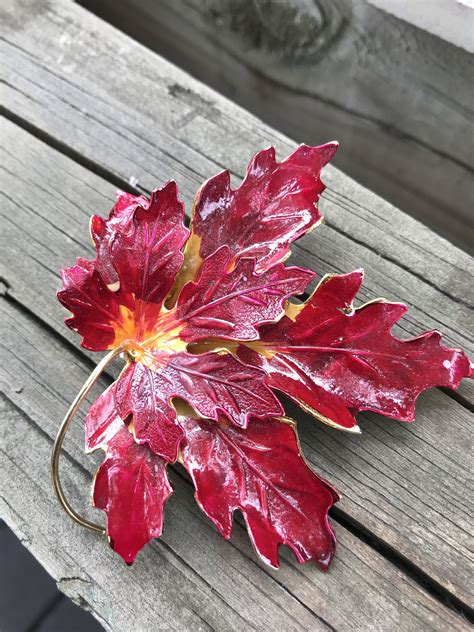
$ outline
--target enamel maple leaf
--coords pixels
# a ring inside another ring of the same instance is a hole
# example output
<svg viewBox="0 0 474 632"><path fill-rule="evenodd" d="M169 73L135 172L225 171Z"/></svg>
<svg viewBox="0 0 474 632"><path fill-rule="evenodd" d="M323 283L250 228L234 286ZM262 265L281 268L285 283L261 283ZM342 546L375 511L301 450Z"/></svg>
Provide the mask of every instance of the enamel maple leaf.
<svg viewBox="0 0 474 632"><path fill-rule="evenodd" d="M285 160L277 163L273 148L256 153L239 188L232 189L227 170L206 181L196 196L190 230L185 227L184 209L173 181L152 192L150 199L121 192L107 220L94 215L90 228L96 251L94 260L79 259L75 265L62 271L63 288L57 296L71 314L65 323L81 335L85 349L123 354L126 364L117 380L94 403L86 417L86 450L104 449L105 458L94 480L93 504L106 512L110 545L130 564L146 542L161 535L164 506L172 491L167 475L167 465L178 461L188 470L196 489L196 501L226 539L230 537L235 509L242 511L256 552L268 563L277 567L279 544L291 547L300 563L312 560L326 570L334 555L335 539L327 513L338 497L337 492L309 468L301 454L294 423L286 417L276 392L284 393L323 422L344 430L357 430L356 412L370 410L411 422L417 395L430 386L456 387L470 369L465 353L442 346L437 331L404 342L393 337L390 330L407 309L402 305L379 300L355 309L352 304L362 281L361 271L324 278L310 298L300 303L290 300L302 295L315 274L307 269L285 265L291 243L322 221L316 205L324 187L319 174L335 152L336 142L317 147L301 146Z"/></svg>

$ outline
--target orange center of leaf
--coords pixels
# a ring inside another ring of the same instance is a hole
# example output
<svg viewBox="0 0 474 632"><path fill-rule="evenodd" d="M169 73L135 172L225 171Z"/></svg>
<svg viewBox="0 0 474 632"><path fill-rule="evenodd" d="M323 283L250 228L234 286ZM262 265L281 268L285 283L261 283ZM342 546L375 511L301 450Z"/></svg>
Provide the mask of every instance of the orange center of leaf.
<svg viewBox="0 0 474 632"><path fill-rule="evenodd" d="M140 303L132 310L125 305L121 305L119 319L114 323L115 337L110 348L115 348L120 345L124 345L125 349L133 360L152 365L156 360L156 356L150 352L158 352L164 355L178 353L186 349L186 342L180 339L179 335L185 325L175 318L174 310L161 309L157 315L155 305Z"/></svg>

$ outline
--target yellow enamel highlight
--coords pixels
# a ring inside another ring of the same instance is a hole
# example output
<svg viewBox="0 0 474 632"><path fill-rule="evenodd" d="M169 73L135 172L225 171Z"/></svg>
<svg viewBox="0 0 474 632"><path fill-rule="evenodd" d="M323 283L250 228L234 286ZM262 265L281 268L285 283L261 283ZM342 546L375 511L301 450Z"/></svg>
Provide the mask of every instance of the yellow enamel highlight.
<svg viewBox="0 0 474 632"><path fill-rule="evenodd" d="M142 344L138 338L139 324L137 321L137 315L139 312L139 308L137 305L133 311L124 305L120 305L119 310L119 320L115 328L115 337L111 347L114 348L126 342L126 349L135 357L135 351L140 348L141 348ZM155 331L152 329L146 329L139 338L146 339L155 335Z"/></svg>
<svg viewBox="0 0 474 632"><path fill-rule="evenodd" d="M215 352L230 353L235 356L237 356L237 352L239 345L247 344L245 342L211 338L201 342L190 343L187 348L190 353L197 354L205 353L210 351Z"/></svg>
<svg viewBox="0 0 474 632"><path fill-rule="evenodd" d="M184 252L185 259L183 268L188 271L188 275L200 267L202 260L200 254L201 244L202 238L193 232L192 232L186 244ZM195 275L191 274L190 278Z"/></svg>
<svg viewBox="0 0 474 632"><path fill-rule="evenodd" d="M209 351L226 353L230 353L236 357L238 357L238 346L245 346L266 358L271 359L278 351L277 349L273 350L269 345L264 343L261 341L237 341L216 339L191 344L188 348L188 352L197 354L204 353Z"/></svg>
<svg viewBox="0 0 474 632"><path fill-rule="evenodd" d="M284 312L286 316L292 320L294 322L301 311L305 306L305 303L297 304L289 302L287 302L285 306Z"/></svg>
<svg viewBox="0 0 474 632"><path fill-rule="evenodd" d="M121 325L116 331L115 347L117 342L121 342L128 339L133 339L135 335L136 331L136 326L134 313L130 309L123 305L120 305L119 309Z"/></svg>
<svg viewBox="0 0 474 632"><path fill-rule="evenodd" d="M200 255L201 241L201 237L192 232L186 244L184 251L184 262L178 274L173 288L166 302L168 307L172 307L175 303L181 289L189 280L194 280L202 264L202 259Z"/></svg>
<svg viewBox="0 0 474 632"><path fill-rule="evenodd" d="M176 321L173 312L162 308L156 319L152 319L145 314L143 318L145 322L149 321L145 330L138 336L141 324L137 319L140 312L139 306L133 311L122 304L119 308L119 322L115 329L115 337L112 347L114 348L125 343L125 350L133 361L139 361L151 366L152 358L150 351L158 350L167 354L183 352L188 344L180 338L180 334L185 325Z"/></svg>
<svg viewBox="0 0 474 632"><path fill-rule="evenodd" d="M358 425L351 427L346 427L342 426L311 407L302 401L303 400L298 399L297 401L299 406L317 419L325 424L342 431L349 432L355 434L360 434L361 431Z"/></svg>
<svg viewBox="0 0 474 632"><path fill-rule="evenodd" d="M187 343L180 338L180 332L184 329L184 324L179 324L173 328L162 331L158 331L144 341L141 345L145 348L151 350L160 349L171 352L176 353L186 350Z"/></svg>
<svg viewBox="0 0 474 632"><path fill-rule="evenodd" d="M277 351L273 350L266 344L261 341L252 341L250 342L244 342L245 346L256 352L267 359L271 359L275 355Z"/></svg>

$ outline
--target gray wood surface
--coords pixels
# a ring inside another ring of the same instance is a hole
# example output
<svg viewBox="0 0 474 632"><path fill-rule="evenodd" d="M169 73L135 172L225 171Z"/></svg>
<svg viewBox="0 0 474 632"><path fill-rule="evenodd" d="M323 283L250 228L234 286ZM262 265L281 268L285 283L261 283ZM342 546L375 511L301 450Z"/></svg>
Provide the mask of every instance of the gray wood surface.
<svg viewBox="0 0 474 632"><path fill-rule="evenodd" d="M334 161L347 173L454 242L472 251L474 247L473 180L474 58L469 53L374 7L364 0L180 0L121 0L80 0L81 3L187 71L295 139L307 142L336 137L342 142L342 150Z"/></svg>
<svg viewBox="0 0 474 632"><path fill-rule="evenodd" d="M303 450L315 469L332 480L344 495L335 516L340 545L335 567L325 576L311 566L299 567L287 553L278 573L260 566L240 525L231 544L222 541L196 507L188 480L175 474L176 494L168 510L165 539L143 552L132 570L125 569L100 540L69 524L56 505L47 474L49 448L60 418L92 367L91 356L79 349L77 338L62 325L64 313L53 296L59 284L58 268L91 251L86 230L90 213L109 209L115 187L133 176L146 191L175 176L188 205L200 181L228 164L238 177L253 152L272 142L283 156L295 147L289 140L88 13L65 0L31 1L0 6L6 37L2 43L2 100L7 117L0 127L3 192L0 273L2 345L9 360L0 369L9 432L2 435L2 448L9 456L2 479L2 512L59 582L60 588L93 611L112 630L136 623L140 629L171 629L173 617L183 629L261 629L276 625L284 629L390 630L463 629L466 624L383 556L409 561L409 571L458 604L471 602L469 540L472 536L468 449L470 442L468 406L473 386L463 385L461 400L435 389L420 398L415 425L404 425L372 415L361 416L362 435L359 439L323 427L298 413ZM362 301L381 294L410 303L411 312L398 331L406 337L433 326L447 332L447 342L470 349L470 260L467 255L331 167L325 174L329 185L322 208L329 221L295 248L293 261L323 272L366 267L367 275ZM66 447L71 458L62 465L70 474L70 495L87 500L84 485L98 460L83 454L82 428L77 424Z"/></svg>

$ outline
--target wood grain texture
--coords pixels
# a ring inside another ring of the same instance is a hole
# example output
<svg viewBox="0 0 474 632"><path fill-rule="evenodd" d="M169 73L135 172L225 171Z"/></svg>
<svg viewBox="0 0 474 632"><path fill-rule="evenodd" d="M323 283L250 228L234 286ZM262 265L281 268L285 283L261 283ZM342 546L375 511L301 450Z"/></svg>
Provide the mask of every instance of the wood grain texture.
<svg viewBox="0 0 474 632"><path fill-rule="evenodd" d="M470 132L474 118L474 61L472 55L376 8L363 0L195 0L163 0L158 7L154 0L81 0L81 4L92 10L201 80L256 114L269 124L299 140L316 143L322 138L339 138L343 148L334 163L360 182L467 250L474 248L474 220L470 209L474 195L472 139Z"/></svg>
<svg viewBox="0 0 474 632"><path fill-rule="evenodd" d="M469 481L468 446L471 440L469 412L441 391L431 390L423 396L417 408L417 423L409 425L371 415L360 415L363 436L356 437L327 428L294 409L289 410L300 422L304 452L315 469L335 483L344 496L339 506L346 515L364 525L378 538L400 552L460 599L469 602L469 578L472 559L469 549L471 510L464 497ZM77 346L77 336L63 326L64 310L54 298L59 285L58 270L65 263L70 264L76 257L93 253L87 232L89 213L108 206L114 190L112 185L36 139L10 122L3 120L0 133L2 146L0 155L3 168L2 187L5 197L1 210L5 226L0 243L3 254L0 273L9 283L6 293L50 325L54 330ZM30 395L20 394L25 407ZM78 390L82 382L78 378L74 386ZM33 367L37 368L37 360L30 359ZM55 184L60 180L61 194ZM62 404L66 409L68 395ZM98 356L87 354L96 361Z"/></svg>
<svg viewBox="0 0 474 632"><path fill-rule="evenodd" d="M291 152L296 145L241 109L77 6L64 0L31 0L24 6L14 2L12 12L2 6L0 13L5 25L5 39L2 44L3 102L12 116L25 121L59 147L117 181L138 180L141 189L149 190L171 177L176 178L188 209L195 192L202 181L227 165L237 179L254 152L269 144L275 144L281 158ZM320 206L328 222L296 245L294 261L320 272L345 272L360 267L366 268L366 282L360 296L363 301L382 296L407 303L411 311L397 329L404 336L416 335L428 328L440 328L449 344L474 351L471 333L473 324L471 276L474 270L472 258L335 169L329 166L324 177L329 187ZM459 391L474 402L474 386L466 381Z"/></svg>
<svg viewBox="0 0 474 632"><path fill-rule="evenodd" d="M0 377L3 394L0 399L1 416L7 421L9 432L2 434L0 468L0 512L56 580L60 589L79 604L92 612L108 630L262 630L266 629L301 630L367 630L376 632L396 630L467 630L464 620L437 602L394 566L342 527L335 525L339 544L338 556L330 572L325 575L313 565L298 566L288 551L283 552L283 563L279 572L265 567L255 558L243 528L237 523L230 544L220 537L193 501L191 483L175 473L172 477L175 492L167 506L164 536L140 553L135 565L129 569L107 546L103 538L79 528L61 510L52 493L49 475L49 458L60 409L64 409L90 371L90 365L43 328L2 299L0 303L3 351L12 354L11 364L0 366ZM72 427L66 443L67 456L62 459L62 476L68 495L78 508L87 506L87 491L98 459L83 454L83 428L78 422ZM89 508L86 512L90 517L95 511Z"/></svg>

